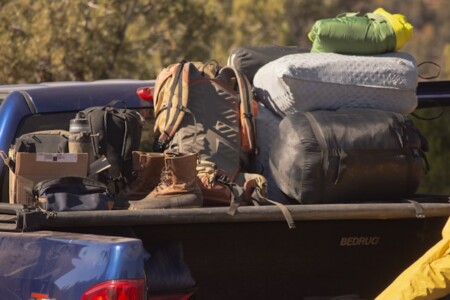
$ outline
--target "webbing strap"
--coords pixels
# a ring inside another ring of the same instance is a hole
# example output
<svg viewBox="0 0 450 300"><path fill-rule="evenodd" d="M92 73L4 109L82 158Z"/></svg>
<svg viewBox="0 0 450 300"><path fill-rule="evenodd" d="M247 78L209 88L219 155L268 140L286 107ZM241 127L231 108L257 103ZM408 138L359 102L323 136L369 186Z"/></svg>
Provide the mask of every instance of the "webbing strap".
<svg viewBox="0 0 450 300"><path fill-rule="evenodd" d="M414 207L416 215L416 218L420 218L421 219L426 217L424 211L423 207L422 206L419 202L413 200L407 199L406 198L407 202L411 203Z"/></svg>
<svg viewBox="0 0 450 300"><path fill-rule="evenodd" d="M173 98L175 95L175 91L178 85L179 87L179 91L181 88L180 81L182 69L183 69L184 62L180 62L177 66L170 90L169 98L167 104L168 108L172 107ZM170 109L167 109L166 114L166 121L165 126L166 124L166 127L170 117ZM177 96L180 97L181 93L178 93Z"/></svg>
<svg viewBox="0 0 450 300"><path fill-rule="evenodd" d="M295 223L290 212L286 206L281 203L274 201L263 196L259 188L257 187L254 192L252 196L253 199L254 197L254 203L262 203L267 202L271 204L276 205L277 207L282 213L290 229L295 229L296 227Z"/></svg>
<svg viewBox="0 0 450 300"><path fill-rule="evenodd" d="M123 116L125 120L124 125L124 136L122 146L121 156L122 158L125 157L126 144L128 135L129 134L128 131L129 130L128 125L128 121L127 116L123 113L121 111L120 115L124 115Z"/></svg>
<svg viewBox="0 0 450 300"><path fill-rule="evenodd" d="M297 228L291 214L287 207L281 203L272 200L267 198L263 194L262 188L257 184L254 189L251 196L253 204L256 206L267 203L275 205L282 213L290 229ZM214 179L230 189L231 193L231 197L230 206L227 212L228 215L234 216L243 200L244 194L244 188L233 182L231 182L227 176L222 176Z"/></svg>
<svg viewBox="0 0 450 300"><path fill-rule="evenodd" d="M124 157L125 149L126 137L128 133L128 128L126 120L126 117L124 113L114 109L113 107L108 105L104 108L103 119L104 134L105 134L104 138L108 140L108 114L112 116L111 112L114 112L114 115L124 120L124 127L125 125L124 132L124 137L122 142L121 157ZM108 171L108 178L114 181L114 193L118 191L119 190L118 181L122 180L124 177L119 167L119 176L115 177ZM101 157L98 150L99 148L98 134L97 137L97 141L98 145L95 148L97 154L96 157L97 158ZM119 102L116 102L112 105L114 105Z"/></svg>
<svg viewBox="0 0 450 300"><path fill-rule="evenodd" d="M182 83L183 79L181 75L183 70L184 64L186 63L182 62L181 62L179 67L178 67L174 83L176 82L176 85L172 85L171 92L171 97L177 90L176 97L176 111L171 123L172 127L175 125L180 114L183 110L183 103L182 99L183 89L183 85ZM168 103L169 107L173 106L172 105L172 96ZM168 119L166 119L167 123Z"/></svg>
<svg viewBox="0 0 450 300"><path fill-rule="evenodd" d="M234 70L236 76L240 91L239 92L241 96L241 108L245 123L245 127L248 133L248 144L250 149L256 149L256 133L255 118L252 103L252 99L251 86L247 78L238 71Z"/></svg>
<svg viewBox="0 0 450 300"><path fill-rule="evenodd" d="M7 155L4 151L0 151L0 156L3 160L4 162L13 173L15 172L15 163L13 159Z"/></svg>
<svg viewBox="0 0 450 300"><path fill-rule="evenodd" d="M235 215L236 212L241 203L242 203L243 191L242 187L241 187L234 183L230 183L225 185L226 186L230 189L231 193L231 197L230 206L227 212L227 214L231 215L231 216Z"/></svg>
<svg viewBox="0 0 450 300"><path fill-rule="evenodd" d="M224 186L230 190L230 206L227 212L228 215L234 216L243 199L244 189L235 183L229 180L231 179L226 175L222 174L223 175L217 175L216 173L214 180L220 183Z"/></svg>
<svg viewBox="0 0 450 300"><path fill-rule="evenodd" d="M195 151L195 146L197 142L197 122L194 114L189 108L181 106L179 109L186 113L187 113L192 116L194 125L194 134L193 139L191 145L190 152L193 152L198 153L198 151ZM177 129L175 128L171 128L169 129L174 131ZM182 144L181 143L179 140L178 145ZM167 134L169 137L169 133L164 133ZM181 140L181 137L180 138Z"/></svg>
<svg viewBox="0 0 450 300"><path fill-rule="evenodd" d="M94 115L90 114L88 116L88 123L90 128L91 136L92 149L93 149L94 156L97 160L100 156L99 151L99 134L95 129L94 131L93 116Z"/></svg>
<svg viewBox="0 0 450 300"><path fill-rule="evenodd" d="M181 121L180 113L183 112L184 114L184 109L187 103L187 99L183 99L183 90L182 85L183 78L182 74L187 64L184 60L177 65L177 66L170 90L169 99L167 104L165 108L166 109L166 113L165 128L162 133L158 140L161 145L165 145L173 136L177 128ZM171 112L173 104L173 98L175 97L176 103L175 107L176 109L175 114L171 117ZM189 72L189 69L186 70Z"/></svg>

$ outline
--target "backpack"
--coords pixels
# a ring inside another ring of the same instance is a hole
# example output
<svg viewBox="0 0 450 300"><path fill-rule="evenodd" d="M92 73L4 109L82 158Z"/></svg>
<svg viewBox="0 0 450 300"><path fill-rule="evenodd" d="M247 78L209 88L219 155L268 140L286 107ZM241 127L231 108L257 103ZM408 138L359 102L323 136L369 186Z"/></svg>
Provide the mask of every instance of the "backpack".
<svg viewBox="0 0 450 300"><path fill-rule="evenodd" d="M144 119L137 111L125 108L116 108L115 105L122 101L114 100L105 106L94 107L88 108L77 113L76 119L87 119L89 124L94 160L105 156L111 166L107 170L103 171L98 174L98 180L107 184L113 196L124 189L128 183L132 181L133 177L132 166L132 151L136 151L139 147Z"/></svg>
<svg viewBox="0 0 450 300"><path fill-rule="evenodd" d="M160 72L156 80L154 95L155 118L156 117L154 130L155 134L154 151L161 152L168 148L177 149L182 152L198 152L201 159L213 162L233 179L240 170L242 165L248 165L250 155L255 152L255 125L251 86L245 76L233 67L220 67L215 63L182 62L168 67Z"/></svg>

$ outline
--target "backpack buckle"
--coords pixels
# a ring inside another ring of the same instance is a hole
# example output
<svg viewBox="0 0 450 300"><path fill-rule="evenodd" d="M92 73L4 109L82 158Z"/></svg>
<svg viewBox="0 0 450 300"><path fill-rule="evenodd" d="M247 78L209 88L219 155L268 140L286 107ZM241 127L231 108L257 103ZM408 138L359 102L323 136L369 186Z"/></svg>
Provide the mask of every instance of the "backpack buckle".
<svg viewBox="0 0 450 300"><path fill-rule="evenodd" d="M158 152L163 153L166 148L166 143L158 141L154 141L152 147L152 148L154 152Z"/></svg>

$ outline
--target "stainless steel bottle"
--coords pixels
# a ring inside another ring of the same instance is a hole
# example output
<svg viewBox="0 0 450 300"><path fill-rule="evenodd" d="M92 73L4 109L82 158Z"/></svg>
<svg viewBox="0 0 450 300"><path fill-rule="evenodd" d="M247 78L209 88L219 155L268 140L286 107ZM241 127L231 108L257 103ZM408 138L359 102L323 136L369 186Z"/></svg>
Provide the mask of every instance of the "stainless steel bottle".
<svg viewBox="0 0 450 300"><path fill-rule="evenodd" d="M88 160L89 164L94 160L94 156L93 151L91 139L91 132L88 120L81 117L77 114L74 119L70 120L69 135L69 153L88 153Z"/></svg>

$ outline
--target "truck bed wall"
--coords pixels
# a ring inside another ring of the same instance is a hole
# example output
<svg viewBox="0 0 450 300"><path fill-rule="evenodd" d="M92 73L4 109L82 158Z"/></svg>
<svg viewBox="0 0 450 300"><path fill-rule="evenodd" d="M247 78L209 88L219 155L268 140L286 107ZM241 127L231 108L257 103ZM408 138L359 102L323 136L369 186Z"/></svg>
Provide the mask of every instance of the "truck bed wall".
<svg viewBox="0 0 450 300"><path fill-rule="evenodd" d="M285 222L254 222L232 223L184 224L160 224L131 226L134 235L143 241L145 249L151 254L158 245L176 242L182 244L185 261L197 283L196 299L310 299L316 297L330 297L344 295L357 295L363 299L372 299L386 287L390 282L441 238L441 229L447 220L446 216L420 219L354 220L330 220L296 221L297 229L288 229ZM80 230L80 228L61 228L57 230Z"/></svg>
<svg viewBox="0 0 450 300"><path fill-rule="evenodd" d="M355 294L371 300L386 287L397 275L441 238L440 231L447 218L429 218L427 219L308 221L297 222L297 229L289 230L284 222L225 224L195 224L143 227L134 228L138 238L142 239L147 250L151 253L151 246L159 241L178 240L183 243L185 260L198 284L197 299L299 299L316 296L333 296L349 294Z"/></svg>

